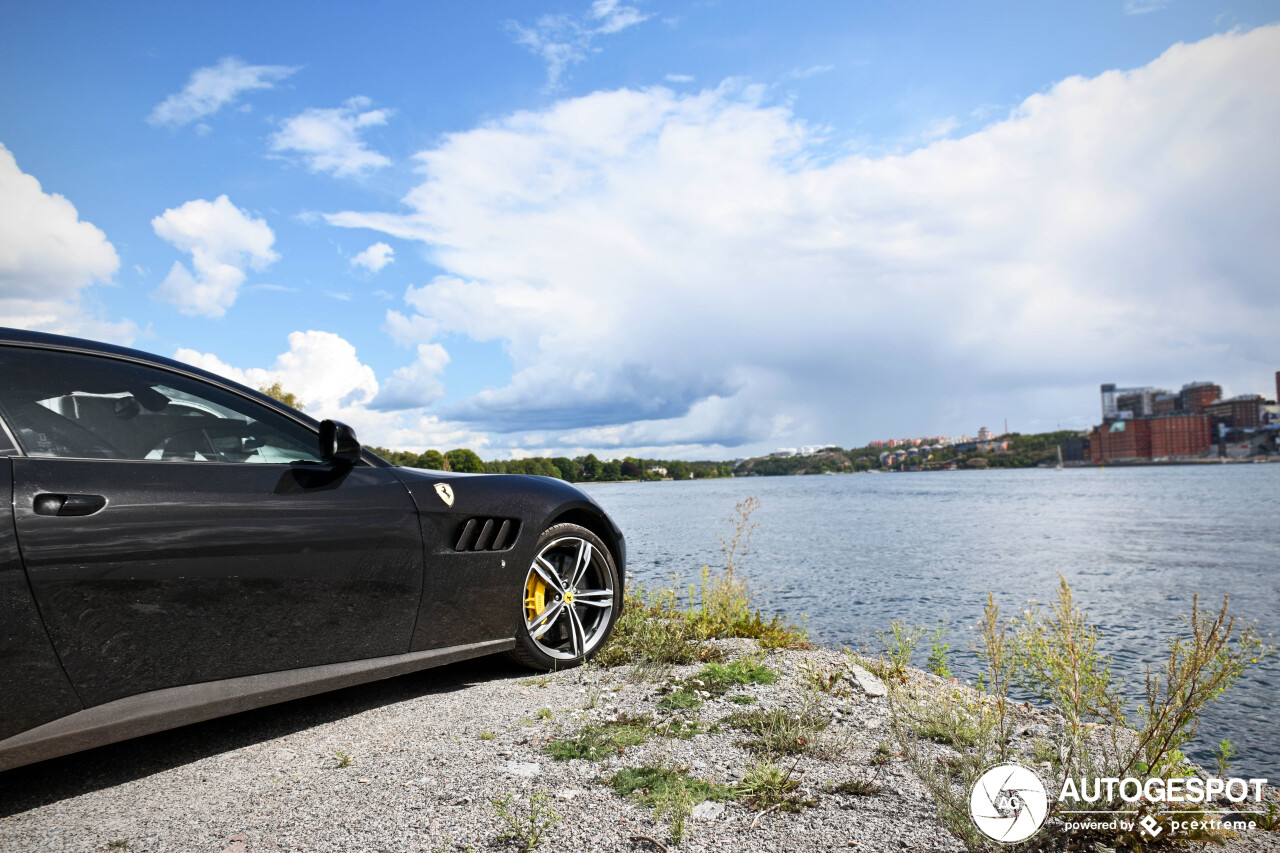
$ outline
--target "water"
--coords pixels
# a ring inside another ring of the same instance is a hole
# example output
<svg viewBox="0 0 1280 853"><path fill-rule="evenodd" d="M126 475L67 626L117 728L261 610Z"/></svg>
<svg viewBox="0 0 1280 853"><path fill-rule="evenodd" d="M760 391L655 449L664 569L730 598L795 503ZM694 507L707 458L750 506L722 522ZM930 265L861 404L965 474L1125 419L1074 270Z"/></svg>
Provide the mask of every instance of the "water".
<svg viewBox="0 0 1280 853"><path fill-rule="evenodd" d="M703 565L724 565L718 535L729 535L734 503L754 494L762 503L752 519L760 523L743 567L761 593L758 603L766 610L806 619L811 634L823 644L878 647L873 635L894 619L927 626L948 625L953 669L964 679L978 674L977 660L968 649L989 590L1005 615L1019 612L1031 600L1050 601L1061 573L1071 584L1077 602L1103 632L1103 646L1132 698L1140 696L1145 665L1160 665L1197 592L1204 608L1217 611L1224 593L1231 595L1231 612L1257 626L1270 643L1280 631L1280 464L816 476L592 485L586 487L627 534L629 579L651 586L696 581ZM1206 712L1188 754L1209 767L1218 741L1228 736L1239 750L1232 774L1280 779L1280 742L1273 710L1280 698L1280 658L1273 657L1250 669L1236 686ZM927 654L927 641L918 652L918 665Z"/></svg>

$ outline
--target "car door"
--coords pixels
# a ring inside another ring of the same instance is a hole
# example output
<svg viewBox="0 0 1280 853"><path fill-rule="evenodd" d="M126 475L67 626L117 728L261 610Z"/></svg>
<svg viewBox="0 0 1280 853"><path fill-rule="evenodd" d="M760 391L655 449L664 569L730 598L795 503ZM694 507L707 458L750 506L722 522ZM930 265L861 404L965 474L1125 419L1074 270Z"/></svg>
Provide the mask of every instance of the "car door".
<svg viewBox="0 0 1280 853"><path fill-rule="evenodd" d="M389 468L323 464L313 428L233 390L164 367L103 355L21 347L0 347L0 411L23 453L12 460L14 516L19 549L34 597L64 668L84 703L89 706L160 688L407 652L422 590L422 544L413 500Z"/></svg>

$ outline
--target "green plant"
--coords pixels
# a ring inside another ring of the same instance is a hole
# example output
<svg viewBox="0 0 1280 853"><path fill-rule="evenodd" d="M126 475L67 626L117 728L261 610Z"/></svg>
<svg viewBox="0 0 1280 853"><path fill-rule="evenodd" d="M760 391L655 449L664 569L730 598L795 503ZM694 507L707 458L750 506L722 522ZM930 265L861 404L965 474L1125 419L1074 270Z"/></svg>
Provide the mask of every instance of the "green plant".
<svg viewBox="0 0 1280 853"><path fill-rule="evenodd" d="M653 807L659 797L673 787L678 786L686 787L693 795L697 803L707 800L724 801L734 799L732 789L689 776L686 769L655 765L644 765L640 767L622 768L609 778L609 783L619 795L635 798L642 806Z"/></svg>
<svg viewBox="0 0 1280 853"><path fill-rule="evenodd" d="M875 766L880 766L888 764L894 756L894 751L890 745L885 742L880 742L875 748L870 759L870 763Z"/></svg>
<svg viewBox="0 0 1280 853"><path fill-rule="evenodd" d="M884 788L878 784L875 778L864 778L859 775L843 782L829 784L825 790L829 793L853 796L872 796L883 792Z"/></svg>
<svg viewBox="0 0 1280 853"><path fill-rule="evenodd" d="M807 689L840 697L849 696L851 692L851 680L847 672L814 665L807 661L802 661L799 665L802 681Z"/></svg>
<svg viewBox="0 0 1280 853"><path fill-rule="evenodd" d="M1060 579L1056 600L1045 610L1034 606L1016 620L1004 621L990 594L980 623L981 645L976 649L987 667L980 684L982 692L947 709L951 720L932 718L908 685L890 691L891 722L906 759L934 798L942 823L970 849L989 849L968 818L968 790L986 766L1008 759L1013 721L1007 691L1013 683L1051 702L1066 722L1059 733L1031 742L1032 753L1041 764L1048 763L1053 779L1046 787L1064 791L1079 780L1134 776L1169 778L1191 774L1181 748L1194 736L1201 711L1231 686L1245 669L1271 650L1263 645L1253 628L1238 629L1225 601L1217 615L1200 610L1197 597L1186 622L1190 635L1172 639L1164 667L1146 670L1145 701L1138 709L1139 726L1131 729L1124 713L1124 692L1111 673L1110 661L1099 649L1100 634L1074 600L1066 579ZM1063 830L1074 839L1121 849L1150 850L1151 838L1141 834L1139 821L1149 817L1157 826L1170 827L1173 821L1199 822L1202 828L1165 835L1161 843L1222 842L1231 834L1208 824L1213 812L1200 805L1122 800L1114 794L1088 803L1088 808L1121 816L1116 829L1074 828ZM946 741L955 752L940 763L918 744L927 737ZM1050 820L1061 810L1080 806L1069 796L1050 800ZM1220 761L1230 763L1234 747L1220 744Z"/></svg>
<svg viewBox="0 0 1280 853"><path fill-rule="evenodd" d="M105 845L107 850L123 850L127 849L131 846L131 842L126 839L116 839L109 842Z"/></svg>
<svg viewBox="0 0 1280 853"><path fill-rule="evenodd" d="M915 647L925 632L924 627L910 625L897 621L892 621L888 631L880 631L875 634L884 648L884 661L881 665L881 676L887 680L905 680L907 670L911 665Z"/></svg>
<svg viewBox="0 0 1280 853"><path fill-rule="evenodd" d="M755 704L758 701L756 696L749 695L736 695L728 697L728 700L734 704L743 705Z"/></svg>
<svg viewBox="0 0 1280 853"><path fill-rule="evenodd" d="M620 752L644 742L654 733L647 721L627 718L620 721L586 726L572 737L552 740L543 747L544 751L556 760L585 759L595 761Z"/></svg>
<svg viewBox="0 0 1280 853"><path fill-rule="evenodd" d="M335 768L345 768L353 766L355 762L353 757L348 753L341 751L334 751L333 756L336 761Z"/></svg>
<svg viewBox="0 0 1280 853"><path fill-rule="evenodd" d="M753 763L746 771L742 781L736 788L738 794L747 804L756 809L766 809L779 808L786 811L798 811L802 808L817 805L815 800L801 796L798 791L802 779L793 777L796 766L795 762L785 771L771 760L762 759Z"/></svg>
<svg viewBox="0 0 1280 853"><path fill-rule="evenodd" d="M521 679L516 683L521 686L531 686L541 688L547 688L551 683L553 677L549 674L536 676Z"/></svg>
<svg viewBox="0 0 1280 853"><path fill-rule="evenodd" d="M930 635L931 647L927 665L930 672L941 678L949 678L951 674L949 663L949 645L944 639L948 629L940 624Z"/></svg>
<svg viewBox="0 0 1280 853"><path fill-rule="evenodd" d="M781 708L766 710L759 709L735 712L722 720L727 724L746 731L752 735L743 745L754 752L766 755L798 754L812 749L816 743L816 736L829 725L829 719L819 715L810 704L798 711Z"/></svg>
<svg viewBox="0 0 1280 853"><path fill-rule="evenodd" d="M468 844L461 846L452 841L451 837L445 836L435 848L432 853L455 853L460 850L464 853L474 853L474 849L472 845Z"/></svg>
<svg viewBox="0 0 1280 853"><path fill-rule="evenodd" d="M479 739L486 741L494 740L497 736L494 732L487 730L482 730L479 735Z"/></svg>
<svg viewBox="0 0 1280 853"><path fill-rule="evenodd" d="M560 822L561 817L551 806L546 791L534 790L530 795L527 804L520 804L509 794L492 802L496 814L506 827L498 836L498 841L515 847L523 853L533 850L541 844L555 825Z"/></svg>
<svg viewBox="0 0 1280 853"><path fill-rule="evenodd" d="M1233 743L1228 739L1224 738L1219 742L1215 759L1218 775L1225 778L1229 770L1233 763L1233 759L1237 751Z"/></svg>
<svg viewBox="0 0 1280 853"><path fill-rule="evenodd" d="M536 717L545 720L549 720L553 718L553 713L551 709L543 707L536 712Z"/></svg>

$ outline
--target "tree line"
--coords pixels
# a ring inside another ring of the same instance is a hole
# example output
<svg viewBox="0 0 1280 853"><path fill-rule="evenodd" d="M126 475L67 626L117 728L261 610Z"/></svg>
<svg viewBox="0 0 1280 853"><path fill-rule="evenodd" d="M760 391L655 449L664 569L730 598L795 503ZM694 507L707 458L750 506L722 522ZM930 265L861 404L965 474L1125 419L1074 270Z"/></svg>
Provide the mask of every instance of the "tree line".
<svg viewBox="0 0 1280 853"><path fill-rule="evenodd" d="M375 446L368 448L394 465L464 473L517 474L548 476L572 482L601 482L676 479L701 479L733 476L733 464L728 462L643 459L628 456L621 459L602 460L593 454L575 457L536 457L523 459L483 461L471 448L457 448L443 452L433 449L420 453L392 450Z"/></svg>

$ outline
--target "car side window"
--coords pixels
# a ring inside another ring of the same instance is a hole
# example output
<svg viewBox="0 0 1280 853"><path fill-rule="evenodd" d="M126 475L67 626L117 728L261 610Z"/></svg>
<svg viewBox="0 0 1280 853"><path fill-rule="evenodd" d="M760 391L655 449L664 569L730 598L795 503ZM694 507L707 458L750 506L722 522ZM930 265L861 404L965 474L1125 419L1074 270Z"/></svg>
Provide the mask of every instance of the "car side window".
<svg viewBox="0 0 1280 853"><path fill-rule="evenodd" d="M257 463L321 462L316 433L276 411L213 385L160 369L108 357L17 347L0 347L0 410L23 451L29 456L166 461Z"/></svg>

